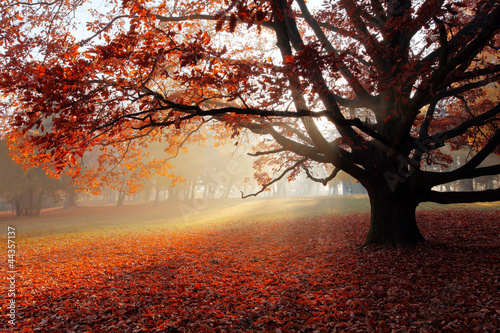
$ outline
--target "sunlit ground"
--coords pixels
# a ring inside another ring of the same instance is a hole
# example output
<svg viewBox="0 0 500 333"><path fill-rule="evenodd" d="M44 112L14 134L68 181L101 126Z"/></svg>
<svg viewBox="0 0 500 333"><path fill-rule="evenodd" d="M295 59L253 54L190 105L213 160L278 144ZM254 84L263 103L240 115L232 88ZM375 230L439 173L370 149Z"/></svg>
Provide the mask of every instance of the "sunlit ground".
<svg viewBox="0 0 500 333"><path fill-rule="evenodd" d="M119 207L112 204L106 204L90 201L82 203L78 206L66 210L59 208L42 212L40 216L31 218L23 217L18 218L8 213L0 214L0 222L3 226L8 224L17 226L19 234L25 236L40 236L76 232L93 232L102 233L107 231L143 230L175 230L181 228L194 229L199 228L221 226L237 223L250 223L257 219L273 219L286 217L330 215L334 213L369 212L368 200L366 196L360 196L340 197L295 197L281 199L267 198L257 198L241 199L235 198L216 200L199 199L182 201L173 203L161 202L157 205L152 202L128 203Z"/></svg>
<svg viewBox="0 0 500 333"><path fill-rule="evenodd" d="M160 202L157 206L152 202L128 203L119 207L114 204L89 201L80 203L78 207L67 209L57 208L46 210L38 217L15 217L12 213L0 212L0 225L5 226L9 225L17 227L19 235L23 237L89 232L94 233L104 233L108 231L145 230L176 230L182 228L192 229L217 226L221 227L237 223L250 223L254 220L299 217L305 216L309 217L356 213L366 213L370 211L368 198L363 194L353 196L324 196L277 198L255 198L241 199L235 198L216 200L199 199L182 201L174 203ZM486 203L442 205L431 203L424 203L419 206L418 211L433 210L482 209L500 209L500 202Z"/></svg>
<svg viewBox="0 0 500 333"><path fill-rule="evenodd" d="M67 210L51 209L34 218L21 218L2 213L0 220L2 231L9 226L16 228L17 256L16 269L18 273L16 283L17 302L15 331L26 332L366 332L494 332L500 325L500 312L498 263L500 258L500 208L498 203L443 206L430 204L422 205L418 213L421 230L429 241L415 249L402 251L378 248L358 249L368 229L369 208L366 196L326 197L239 199L207 201L199 200L167 204L139 203L117 206L79 206ZM10 329L7 321L2 319L0 329ZM8 270L5 264L1 268L2 276ZM9 310L3 302L2 312Z"/></svg>

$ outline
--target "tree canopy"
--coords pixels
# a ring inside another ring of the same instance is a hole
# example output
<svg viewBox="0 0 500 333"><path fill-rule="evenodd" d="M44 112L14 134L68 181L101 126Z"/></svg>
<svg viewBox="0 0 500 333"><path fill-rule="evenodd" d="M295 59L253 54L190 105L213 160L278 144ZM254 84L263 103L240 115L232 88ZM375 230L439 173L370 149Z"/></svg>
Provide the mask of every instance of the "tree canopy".
<svg viewBox="0 0 500 333"><path fill-rule="evenodd" d="M77 177L82 154L99 146L127 147L131 139L143 146L160 137L170 147L180 144L201 126L207 126L216 135L237 137L247 132L259 135L254 154L260 158L260 165L277 164L275 175L260 173L259 180L264 187L285 176L292 177L305 170L311 179L326 183L342 170L358 180L367 189L372 207L371 226L365 243L408 248L422 239L415 218L415 209L420 202L452 203L500 200L500 189L471 192L441 192L433 190L435 186L461 179L500 174L500 165L481 164L489 155L499 153L500 132L498 128L500 108L498 102L500 5L495 1L478 0L456 1L417 0L331 0L314 9L304 0L247 0L227 2L120 0L109 0L106 12L91 11L94 18L87 23L88 37L78 40L76 10L84 1L55 0L51 2L5 0L0 6L1 19L0 84L4 124L11 141L36 157L33 163L50 165L58 172L69 166ZM471 150L471 157L457 169L446 168L451 159L438 150L446 145L457 149L465 147ZM438 171L428 168L435 163L444 168ZM326 174L313 174L319 165Z"/></svg>

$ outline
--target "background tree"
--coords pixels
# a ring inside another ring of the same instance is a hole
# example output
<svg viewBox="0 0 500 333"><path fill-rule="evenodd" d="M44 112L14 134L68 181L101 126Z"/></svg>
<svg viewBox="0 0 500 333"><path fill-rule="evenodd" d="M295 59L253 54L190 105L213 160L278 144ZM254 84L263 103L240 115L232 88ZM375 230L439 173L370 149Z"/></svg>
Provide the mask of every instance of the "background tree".
<svg viewBox="0 0 500 333"><path fill-rule="evenodd" d="M328 182L329 187L332 188L333 194L339 194L339 188L341 188L343 195L354 194L364 194L366 193L362 185L357 182L352 176L343 172L339 172L339 173L335 178Z"/></svg>
<svg viewBox="0 0 500 333"><path fill-rule="evenodd" d="M103 146L95 147L92 152L84 154L81 159L81 169L76 183L81 191L96 195L106 190L118 193L117 205L122 206L127 195L134 195L140 192L150 179L159 177L172 178L177 177L171 172L172 166L167 162L171 157L163 150L163 154L159 154L152 149L161 139L161 132L148 138L147 143L142 140L109 143Z"/></svg>
<svg viewBox="0 0 500 333"><path fill-rule="evenodd" d="M66 174L63 174L59 179L59 184L60 188L64 193L64 206L62 206L66 209L72 207L77 206L77 202L79 191L78 187L73 184L73 179Z"/></svg>
<svg viewBox="0 0 500 333"><path fill-rule="evenodd" d="M261 175L259 180L265 189L278 180L325 163L333 168L331 175L312 175L317 181L329 181L340 169L355 178L368 190L372 209L370 229L365 243L408 248L424 239L417 226L415 211L420 202L450 203L500 200L500 189L445 193L432 190L434 186L458 180L500 174L500 165L485 166L481 164L489 154L497 153L500 140L498 125L499 106L482 88L499 79L500 66L484 53L496 53L499 45L500 6L495 1L477 0L464 1L404 0L377 1L331 0L312 13L304 0L246 0L235 2L180 2L136 0L110 2L113 7L105 14L94 13L97 21L88 24L92 36L77 41L70 31L74 18L75 4L60 0L49 3L18 2L7 0L1 4L1 86L4 108L9 115L8 128L21 145L36 145L39 155L60 169L68 165L78 169L78 158L94 145L143 138L160 127L168 128L173 145L182 130L186 133L203 124L239 136L244 129L263 136L258 154L262 164L276 164L280 173L273 176ZM471 134L483 128L490 129L476 142L475 155L458 169L434 171L426 170L425 163L432 163L445 143L459 147L466 143ZM50 132L40 128L48 118L51 122ZM473 99L476 107L470 108L465 102ZM39 129L44 135L33 135Z"/></svg>
<svg viewBox="0 0 500 333"><path fill-rule="evenodd" d="M5 202L10 202L15 210L17 216L35 216L39 215L43 205L51 201L56 202L60 199L60 194L61 186L60 182L48 176L43 169L37 167L26 170L22 168L12 160L9 150L5 141L0 141L0 195Z"/></svg>

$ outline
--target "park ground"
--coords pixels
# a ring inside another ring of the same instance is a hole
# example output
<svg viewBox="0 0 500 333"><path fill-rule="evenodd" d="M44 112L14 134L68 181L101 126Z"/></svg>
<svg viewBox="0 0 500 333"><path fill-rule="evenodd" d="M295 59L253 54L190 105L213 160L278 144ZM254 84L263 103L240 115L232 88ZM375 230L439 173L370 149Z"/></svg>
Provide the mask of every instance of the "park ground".
<svg viewBox="0 0 500 333"><path fill-rule="evenodd" d="M0 225L5 235L4 258L0 273L5 277L14 267L16 280L5 280L0 331L29 332L359 332L496 332L500 324L500 204L424 205L417 212L420 228L428 241L411 250L398 250L373 247L359 249L368 230L369 209L366 197L320 197L253 200L195 201L155 206L151 203L130 204L122 206L83 206L45 211L37 218L21 218L5 213L0 216ZM8 228L15 231L15 262L12 268L7 263ZM9 283L15 292L15 319L9 323L9 305L12 298L8 295Z"/></svg>

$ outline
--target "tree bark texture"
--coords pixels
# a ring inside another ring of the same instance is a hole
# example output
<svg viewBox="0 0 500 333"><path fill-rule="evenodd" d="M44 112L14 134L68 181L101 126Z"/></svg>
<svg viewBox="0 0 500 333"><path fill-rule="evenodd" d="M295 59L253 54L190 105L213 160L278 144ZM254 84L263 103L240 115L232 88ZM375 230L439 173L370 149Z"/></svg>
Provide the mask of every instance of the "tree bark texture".
<svg viewBox="0 0 500 333"><path fill-rule="evenodd" d="M381 193L373 193L369 193L371 209L371 214L369 231L364 246L369 245L379 245L392 248L412 248L418 243L425 240L418 227L416 219L416 208L418 204L407 197L402 195L389 195Z"/></svg>

